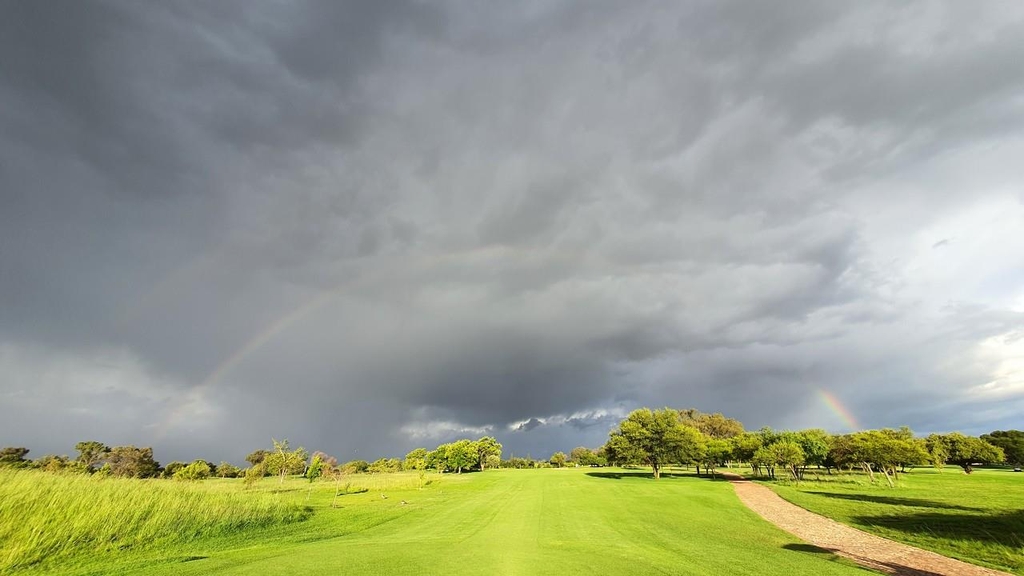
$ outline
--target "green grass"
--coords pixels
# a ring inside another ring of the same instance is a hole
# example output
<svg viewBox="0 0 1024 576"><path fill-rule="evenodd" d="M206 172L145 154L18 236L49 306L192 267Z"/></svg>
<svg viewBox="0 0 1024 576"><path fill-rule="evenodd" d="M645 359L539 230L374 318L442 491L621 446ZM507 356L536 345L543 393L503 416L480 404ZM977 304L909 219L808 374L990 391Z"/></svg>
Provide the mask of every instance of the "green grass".
<svg viewBox="0 0 1024 576"><path fill-rule="evenodd" d="M807 509L869 532L966 561L1024 575L1024 475L1004 469L980 469L967 476L958 467L948 467L941 472L928 468L920 468L901 476L897 488L889 489L883 481L873 486L861 473L794 483L766 483L784 498Z"/></svg>
<svg viewBox="0 0 1024 576"><path fill-rule="evenodd" d="M330 508L334 486L326 481L310 485L295 478L280 486L275 479L266 478L255 493L246 493L237 481L211 481L190 488L174 482L132 483L150 498L168 498L175 490L210 490L210 498L230 497L243 510L247 499L277 498L296 507L309 506L315 511L307 521L218 532L126 551L80 547L76 556L52 559L33 568L31 573L90 574L285 574L326 572L349 575L370 574L651 574L699 574L720 573L762 576L767 573L831 575L866 574L865 570L803 544L742 507L729 483L680 474L654 481L644 472L601 469L543 470L499 470L463 475L425 476L434 482L420 489L421 481L416 474L353 477L350 482L369 491L339 497L340 508ZM25 519L16 516L57 514L46 508L9 506L0 518L5 525ZM60 513L66 518L89 513L87 507ZM18 498L39 498L23 487ZM0 498L7 500L13 492L1 487Z"/></svg>
<svg viewBox="0 0 1024 576"><path fill-rule="evenodd" d="M81 476L61 476L37 471L0 469L0 569L0 573L41 563L58 564L82 558L103 556L127 550L167 547L308 518L312 513L295 502L294 498L272 493L243 493L240 483L211 482L196 484L157 480L134 480Z"/></svg>

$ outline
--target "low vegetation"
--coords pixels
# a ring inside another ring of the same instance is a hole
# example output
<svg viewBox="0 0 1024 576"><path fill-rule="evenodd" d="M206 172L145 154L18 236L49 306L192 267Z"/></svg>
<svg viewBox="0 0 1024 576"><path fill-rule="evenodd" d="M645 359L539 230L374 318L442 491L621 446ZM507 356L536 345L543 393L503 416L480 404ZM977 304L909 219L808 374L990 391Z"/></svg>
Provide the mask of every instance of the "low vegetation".
<svg viewBox="0 0 1024 576"><path fill-rule="evenodd" d="M34 470L0 469L0 569L0 573L41 563L56 564L67 560L106 555L114 552L172 546L307 519L311 512L298 503L274 493L245 493L239 484L194 483L112 478L95 475L48 474Z"/></svg>

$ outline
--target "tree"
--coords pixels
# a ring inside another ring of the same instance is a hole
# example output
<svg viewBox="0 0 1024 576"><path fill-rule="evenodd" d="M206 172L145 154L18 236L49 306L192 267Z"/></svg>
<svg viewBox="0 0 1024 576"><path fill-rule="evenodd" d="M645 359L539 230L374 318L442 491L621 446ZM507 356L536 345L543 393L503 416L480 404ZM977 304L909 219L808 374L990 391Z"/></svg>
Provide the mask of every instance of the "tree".
<svg viewBox="0 0 1024 576"><path fill-rule="evenodd" d="M70 460L66 455L59 455L47 454L34 462L33 466L38 469L52 473L58 473L67 471L80 472L85 472L85 468L76 461Z"/></svg>
<svg viewBox="0 0 1024 576"><path fill-rule="evenodd" d="M679 412L669 408L653 411L648 408L641 408L630 413L610 434L606 449L609 459L622 462L639 461L651 466L654 478L659 480L662 467L668 464L694 462L702 456L704 449L704 442L702 434L694 428L682 424Z"/></svg>
<svg viewBox="0 0 1024 576"><path fill-rule="evenodd" d="M560 468L565 466L566 462L566 455L562 452L559 451L554 453L549 460L550 464L555 467Z"/></svg>
<svg viewBox="0 0 1024 576"><path fill-rule="evenodd" d="M0 466L17 467L27 467L31 462L26 457L30 450L23 447L5 447L0 450Z"/></svg>
<svg viewBox="0 0 1024 576"><path fill-rule="evenodd" d="M81 441L76 444L75 449L80 453L76 460L90 470L102 462L111 449L103 443L96 441Z"/></svg>
<svg viewBox="0 0 1024 576"><path fill-rule="evenodd" d="M428 451L424 448L416 448L407 454L403 463L403 468L406 470L424 470L426 467L426 462Z"/></svg>
<svg viewBox="0 0 1024 576"><path fill-rule="evenodd" d="M342 472L344 474L354 474L367 472L370 464L364 460L353 460L345 463L341 466Z"/></svg>
<svg viewBox="0 0 1024 576"><path fill-rule="evenodd" d="M306 470L305 476L310 483L321 477L323 473L325 465L320 455L318 454L314 454L309 465Z"/></svg>
<svg viewBox="0 0 1024 576"><path fill-rule="evenodd" d="M704 465L706 473L710 473L714 477L716 468L730 459L732 455L732 443L724 439L711 438L706 443L702 461Z"/></svg>
<svg viewBox="0 0 1024 576"><path fill-rule="evenodd" d="M998 463L1004 461L1004 455L1001 449L978 438L964 435L958 432L955 432L941 436L947 453L947 462L959 465L968 474L972 473L974 464Z"/></svg>
<svg viewBox="0 0 1024 576"><path fill-rule="evenodd" d="M460 474L462 470L472 468L478 465L479 458L475 443L467 439L463 439L450 444L447 451L447 468L453 470Z"/></svg>
<svg viewBox="0 0 1024 576"><path fill-rule="evenodd" d="M264 459L262 463L270 474L279 475L281 484L287 475L292 474L301 474L304 470L308 455L305 449L301 447L294 450L289 450L289 444L287 439L280 441L272 439L274 446L274 451L267 455Z"/></svg>
<svg viewBox="0 0 1024 576"><path fill-rule="evenodd" d="M588 448L581 446L571 449L569 456L569 461L578 466L584 466L589 465L592 453Z"/></svg>
<svg viewBox="0 0 1024 576"><path fill-rule="evenodd" d="M186 467L189 464L179 461L173 461L164 466L161 476L164 478L173 478L178 471Z"/></svg>
<svg viewBox="0 0 1024 576"><path fill-rule="evenodd" d="M946 463L948 456L947 448L942 436L938 434L931 434L925 439L924 448L927 454L927 461L940 472Z"/></svg>
<svg viewBox="0 0 1024 576"><path fill-rule="evenodd" d="M801 448L796 442L789 440L781 440L758 448L753 456L752 461L759 467L764 467L769 478L775 478L776 467L781 466L787 469L792 475L794 479L799 479L798 467L804 463L805 457Z"/></svg>
<svg viewBox="0 0 1024 576"><path fill-rule="evenodd" d="M929 457L922 443L914 439L909 429L901 430L884 429L862 431L836 439L831 455L839 466L859 463L873 483L875 470L882 472L891 488L894 486L893 480L897 477L898 469L906 465L918 464L927 462Z"/></svg>
<svg viewBox="0 0 1024 576"><path fill-rule="evenodd" d="M205 479L211 477L211 469L208 463L202 460L196 460L177 471L174 475L174 480L193 481Z"/></svg>
<svg viewBox="0 0 1024 576"><path fill-rule="evenodd" d="M402 465L401 461L395 458L380 458L369 465L367 471L371 473L392 473L400 471Z"/></svg>
<svg viewBox="0 0 1024 576"><path fill-rule="evenodd" d="M495 454L491 454L486 456L486 468L491 469L499 468L502 462L500 456Z"/></svg>
<svg viewBox="0 0 1024 576"><path fill-rule="evenodd" d="M784 440L768 446L768 450L773 460L774 464L785 467L792 475L794 479L800 480L799 467L805 463L805 453L798 443L788 440Z"/></svg>
<svg viewBox="0 0 1024 576"><path fill-rule="evenodd" d="M245 459L253 466L260 464L265 460L266 456L272 452L262 449L258 449L247 455Z"/></svg>
<svg viewBox="0 0 1024 576"><path fill-rule="evenodd" d="M760 475L759 467L754 462L754 456L757 451L763 445L761 436L755 433L748 432L731 438L732 448L732 457L738 461L750 464L752 473Z"/></svg>
<svg viewBox="0 0 1024 576"><path fill-rule="evenodd" d="M1003 450L1006 462L1017 466L1024 465L1024 431L1016 430L1007 430L1005 431L997 430L987 434L982 435L980 439Z"/></svg>
<svg viewBox="0 0 1024 576"><path fill-rule="evenodd" d="M824 430L820 429L808 429L794 433L791 438L801 449L804 455L803 467L798 471L801 479L804 471L807 465L824 466L826 462L832 442L832 436Z"/></svg>
<svg viewBox="0 0 1024 576"><path fill-rule="evenodd" d="M442 473L448 469L448 462L447 455L450 444L442 444L437 447L428 453L425 459L425 464L427 468L435 470L439 473Z"/></svg>
<svg viewBox="0 0 1024 576"><path fill-rule="evenodd" d="M132 445L115 447L111 449L106 458L106 463L112 475L122 477L148 478L158 476L160 468L159 463L154 460L152 447L139 448Z"/></svg>
<svg viewBox="0 0 1024 576"><path fill-rule="evenodd" d="M681 423L692 426L710 438L719 439L728 439L744 433L743 425L737 420L726 417L720 413L706 414L692 408L679 411Z"/></svg>
<svg viewBox="0 0 1024 576"><path fill-rule="evenodd" d="M264 464L261 462L251 466L244 471L244 483L247 488L252 486L261 479L266 476L266 470Z"/></svg>
<svg viewBox="0 0 1024 576"><path fill-rule="evenodd" d="M479 464L482 471L488 466L488 458L491 456L496 456L500 459L502 450L502 446L495 438L488 436L479 438L475 443Z"/></svg>
<svg viewBox="0 0 1024 576"><path fill-rule="evenodd" d="M238 478L242 473L241 469L225 461L221 461L221 463L215 467L215 476L222 478Z"/></svg>

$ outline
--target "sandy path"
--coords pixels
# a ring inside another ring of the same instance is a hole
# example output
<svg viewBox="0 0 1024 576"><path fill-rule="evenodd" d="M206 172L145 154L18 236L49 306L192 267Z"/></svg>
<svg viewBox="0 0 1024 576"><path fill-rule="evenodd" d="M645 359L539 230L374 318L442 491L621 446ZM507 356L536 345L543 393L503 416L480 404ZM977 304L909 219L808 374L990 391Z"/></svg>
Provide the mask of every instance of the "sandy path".
<svg viewBox="0 0 1024 576"><path fill-rule="evenodd" d="M813 545L854 561L861 565L887 573L903 576L1008 576L1008 573L981 567L870 534L808 511L783 499L767 487L747 480L738 475L726 474L741 501L749 508L767 520Z"/></svg>

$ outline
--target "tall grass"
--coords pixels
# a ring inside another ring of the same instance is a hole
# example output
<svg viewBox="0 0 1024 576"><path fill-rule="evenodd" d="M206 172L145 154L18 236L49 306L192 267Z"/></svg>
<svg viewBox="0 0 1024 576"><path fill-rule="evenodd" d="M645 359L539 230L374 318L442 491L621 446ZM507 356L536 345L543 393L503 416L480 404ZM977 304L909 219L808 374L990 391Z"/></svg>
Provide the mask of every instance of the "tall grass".
<svg viewBox="0 0 1024 576"><path fill-rule="evenodd" d="M358 474L343 476L342 484L349 483L354 488L364 489L371 492L375 491L408 490L429 486L436 487L442 480L442 475L429 471L421 473L413 471L406 472L379 474ZM446 480L450 480L452 475L447 475Z"/></svg>
<svg viewBox="0 0 1024 576"><path fill-rule="evenodd" d="M106 553L189 542L200 538L306 519L311 512L283 494L244 491L240 483L209 482L187 483L158 480L116 479L82 475L64 476L29 470L0 470L0 573L14 568L63 559L82 554Z"/></svg>

